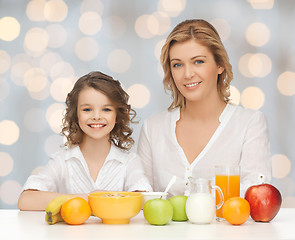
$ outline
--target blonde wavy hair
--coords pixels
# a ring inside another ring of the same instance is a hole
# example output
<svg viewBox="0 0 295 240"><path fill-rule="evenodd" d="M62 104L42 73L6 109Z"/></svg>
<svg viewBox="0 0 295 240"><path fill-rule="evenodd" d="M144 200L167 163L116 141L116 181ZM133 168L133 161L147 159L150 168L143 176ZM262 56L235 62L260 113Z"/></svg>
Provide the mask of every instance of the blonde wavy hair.
<svg viewBox="0 0 295 240"><path fill-rule="evenodd" d="M164 73L163 83L165 89L171 91L173 100L172 104L170 105L168 109L171 110L177 107L185 107L185 99L184 97L177 88L172 76L171 72L170 59L169 55L171 46L176 43L181 43L193 39L200 44L208 48L213 55L215 61L217 65L224 68L224 72L218 75L217 86L219 95L222 100L226 103L230 101L230 83L233 78L232 67L229 61L227 53L223 45L219 35L215 28L211 24L204 20L200 19L193 19L189 20L186 20L178 24L172 31L168 36L164 45L162 48L160 58L162 66Z"/></svg>
<svg viewBox="0 0 295 240"><path fill-rule="evenodd" d="M129 127L130 123L134 123L133 119L136 117L136 113L128 103L129 96L122 88L120 82L105 74L100 72L92 72L78 79L70 93L68 94L65 102L67 107L65 113L63 120L62 133L67 139L65 146L71 147L81 144L84 134L79 125L78 121L77 108L79 93L85 88L89 87L101 92L109 98L116 108L116 124L111 132L109 141L114 143L118 147L124 150L129 150L134 143L134 141L131 135L133 130Z"/></svg>

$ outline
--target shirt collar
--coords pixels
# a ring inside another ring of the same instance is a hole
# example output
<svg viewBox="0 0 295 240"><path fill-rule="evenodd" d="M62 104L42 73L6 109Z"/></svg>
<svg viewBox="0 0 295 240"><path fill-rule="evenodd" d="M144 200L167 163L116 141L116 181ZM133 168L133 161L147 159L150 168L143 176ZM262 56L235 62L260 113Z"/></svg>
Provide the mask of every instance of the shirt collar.
<svg viewBox="0 0 295 240"><path fill-rule="evenodd" d="M112 160L116 160L122 163L125 163L127 159L127 153L117 147L112 143L111 146L110 151L106 158L105 162L108 161ZM84 159L84 158L79 146L76 146L72 148L68 148L68 151L66 151L65 158L65 160L69 160L72 158L76 158L80 160Z"/></svg>
<svg viewBox="0 0 295 240"><path fill-rule="evenodd" d="M171 111L171 118L172 122L177 122L180 118L180 107L178 107L172 110Z"/></svg>
<svg viewBox="0 0 295 240"><path fill-rule="evenodd" d="M232 115L233 112L235 108L234 107L232 104L228 103L221 114L219 118L219 122L222 123L226 123Z"/></svg>
<svg viewBox="0 0 295 240"><path fill-rule="evenodd" d="M123 150L116 146L112 143L111 146L111 148L109 153L106 159L106 161L112 160L116 160L122 163L125 163L127 160L127 153Z"/></svg>
<svg viewBox="0 0 295 240"><path fill-rule="evenodd" d="M79 146L77 144L77 146L69 148L67 148L67 150L64 157L65 157L65 160L70 160L72 158L83 159L83 155L81 151Z"/></svg>
<svg viewBox="0 0 295 240"><path fill-rule="evenodd" d="M234 110L234 106L228 103L221 114L219 118L219 122L222 123L228 120L232 114ZM177 107L171 111L171 118L172 122L177 122L180 118L180 107Z"/></svg>

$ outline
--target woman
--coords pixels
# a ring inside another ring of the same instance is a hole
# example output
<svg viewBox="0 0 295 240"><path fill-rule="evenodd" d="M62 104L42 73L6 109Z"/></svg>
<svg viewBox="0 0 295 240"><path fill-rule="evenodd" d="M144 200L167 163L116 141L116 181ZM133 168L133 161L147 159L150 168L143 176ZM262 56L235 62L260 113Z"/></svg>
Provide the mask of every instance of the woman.
<svg viewBox="0 0 295 240"><path fill-rule="evenodd" d="M168 110L152 117L144 122L142 128L138 145L138 153L142 159L146 173L154 191L163 191L173 175L177 175L177 180L170 191L170 195L189 194L189 176L202 177L214 180L214 165L226 165L239 164L241 168L241 195L251 185L258 183L260 175L264 176L264 181L268 183L271 179L270 154L267 121L261 112L236 106L230 103L230 83L233 77L232 70L227 53L215 28L210 24L203 20L194 19L185 21L177 25L168 36L161 53L161 62L164 72L164 77L163 81L165 89L171 91L173 100Z"/></svg>

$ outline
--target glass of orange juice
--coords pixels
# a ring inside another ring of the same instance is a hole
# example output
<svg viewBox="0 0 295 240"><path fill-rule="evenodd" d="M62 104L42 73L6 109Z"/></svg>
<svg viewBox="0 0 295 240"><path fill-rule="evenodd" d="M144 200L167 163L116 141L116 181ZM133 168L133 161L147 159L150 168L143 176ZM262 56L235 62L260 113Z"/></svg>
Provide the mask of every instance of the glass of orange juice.
<svg viewBox="0 0 295 240"><path fill-rule="evenodd" d="M237 165L217 165L219 166L215 166L215 185L219 187L222 191L224 198L224 202L230 198L233 197L239 197L240 195L240 167ZM216 217L218 221L222 221L224 218L223 219L222 208L224 207L222 207L216 211ZM220 194L216 194L216 204L220 203L219 195Z"/></svg>

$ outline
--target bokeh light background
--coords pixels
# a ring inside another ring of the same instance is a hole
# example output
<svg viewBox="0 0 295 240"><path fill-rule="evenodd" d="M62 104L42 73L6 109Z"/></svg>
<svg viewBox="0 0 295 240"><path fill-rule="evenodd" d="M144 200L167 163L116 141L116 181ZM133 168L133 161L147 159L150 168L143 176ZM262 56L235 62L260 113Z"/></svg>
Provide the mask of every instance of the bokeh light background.
<svg viewBox="0 0 295 240"><path fill-rule="evenodd" d="M129 93L131 106L137 111L139 123L133 125L135 141L138 141L139 132L144 119L167 108L171 100L169 95L163 90L162 79L163 75L159 60L160 50L167 35L178 22L192 18L203 18L212 23L218 30L223 40L233 66L234 78L231 87L232 101L247 108L258 109L266 115L269 124L272 156L273 184L279 188L283 196L283 207L295 207L295 125L295 56L295 1L291 0L202 0L150 0L146 1L134 0L0 0L0 208L16 208L17 200L21 187L32 172L36 172L46 164L51 154L57 151L64 140L59 133L66 94L70 91L75 81L81 76L93 70L100 70L121 81L125 90Z"/></svg>

